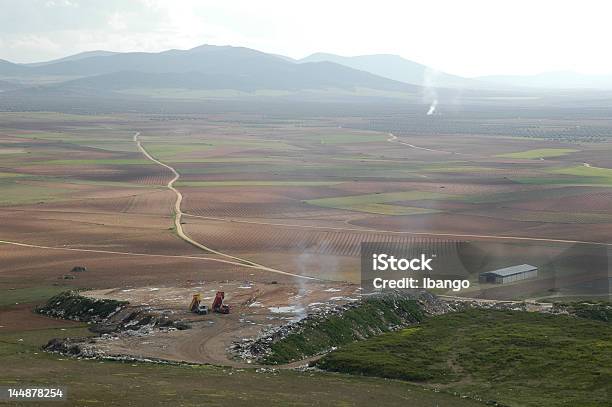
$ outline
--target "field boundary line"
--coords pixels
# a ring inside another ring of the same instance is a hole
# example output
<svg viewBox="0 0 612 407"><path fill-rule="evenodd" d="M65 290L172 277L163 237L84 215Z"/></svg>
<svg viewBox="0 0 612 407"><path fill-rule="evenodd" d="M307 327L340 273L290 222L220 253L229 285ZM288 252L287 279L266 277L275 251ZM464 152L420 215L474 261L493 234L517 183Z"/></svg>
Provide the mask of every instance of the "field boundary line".
<svg viewBox="0 0 612 407"><path fill-rule="evenodd" d="M149 257L163 258L184 259L207 261L229 264L242 267L259 269L259 267L229 260L207 257L184 255L170 255L150 253L141 253L129 252L113 251L97 249L76 248L68 247L47 246L14 241L0 240L0 248L2 244L31 248L49 250L71 251L104 254L108 254L128 256ZM315 279L310 277L305 277L308 278Z"/></svg>
<svg viewBox="0 0 612 407"><path fill-rule="evenodd" d="M397 231L366 228L353 228L324 226L308 225L286 224L280 223L252 221L229 218L223 218L203 216L186 213L182 213L186 216L208 220L259 225L263 225L292 228L310 229L340 231L363 232L375 233L404 235L465 238L477 238L484 239L507 240L538 241L558 243L584 244L606 246L612 246L612 243L587 241L558 239L514 236L494 235L462 234L427 232L419 232Z"/></svg>

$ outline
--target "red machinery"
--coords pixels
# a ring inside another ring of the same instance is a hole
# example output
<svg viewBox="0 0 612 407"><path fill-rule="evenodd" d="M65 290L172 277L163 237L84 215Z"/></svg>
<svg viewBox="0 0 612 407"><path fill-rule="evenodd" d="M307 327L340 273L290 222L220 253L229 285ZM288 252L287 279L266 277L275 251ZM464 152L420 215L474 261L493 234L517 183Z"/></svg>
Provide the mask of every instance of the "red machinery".
<svg viewBox="0 0 612 407"><path fill-rule="evenodd" d="M223 304L224 296L224 292L222 291L218 291L215 297L211 308L213 312L215 312L223 314L229 314L230 312L230 306L228 305Z"/></svg>

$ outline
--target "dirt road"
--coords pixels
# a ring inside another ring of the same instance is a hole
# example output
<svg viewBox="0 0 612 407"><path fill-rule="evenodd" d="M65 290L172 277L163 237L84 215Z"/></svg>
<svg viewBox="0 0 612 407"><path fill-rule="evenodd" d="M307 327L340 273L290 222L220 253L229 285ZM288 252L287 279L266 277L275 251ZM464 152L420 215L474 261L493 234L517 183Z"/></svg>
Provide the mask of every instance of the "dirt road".
<svg viewBox="0 0 612 407"><path fill-rule="evenodd" d="M388 142L392 142L407 146L414 149L427 151L432 152L461 155L467 155L465 154L456 152L441 150L427 148L414 145L401 140L398 137L391 133L388 133L389 138L387 140Z"/></svg>
<svg viewBox="0 0 612 407"><path fill-rule="evenodd" d="M205 251L211 253L230 259L230 261L236 262L241 265L245 265L253 268L280 274L306 279L315 279L317 278L292 273L272 268L253 262L249 260L234 256L215 250L196 241L186 234L182 226L182 219L183 213L181 208L181 204L183 199L181 192L174 187L174 183L181 177L176 169L154 158L143 146L139 138L140 132L134 134L133 139L141 153L148 159L159 165L164 167L173 173L173 178L165 186L176 194L176 199L174 209L175 216L174 223L176 232L179 237L192 245Z"/></svg>

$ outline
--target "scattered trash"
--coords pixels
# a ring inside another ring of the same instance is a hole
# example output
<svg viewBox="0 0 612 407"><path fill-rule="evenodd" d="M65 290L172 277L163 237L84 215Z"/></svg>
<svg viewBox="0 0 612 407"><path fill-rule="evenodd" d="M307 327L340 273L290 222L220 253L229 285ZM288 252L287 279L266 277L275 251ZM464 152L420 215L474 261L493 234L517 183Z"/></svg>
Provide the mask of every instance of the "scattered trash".
<svg viewBox="0 0 612 407"><path fill-rule="evenodd" d="M302 313L304 312L304 308L297 306L281 306L277 307L268 307L269 311L273 313Z"/></svg>

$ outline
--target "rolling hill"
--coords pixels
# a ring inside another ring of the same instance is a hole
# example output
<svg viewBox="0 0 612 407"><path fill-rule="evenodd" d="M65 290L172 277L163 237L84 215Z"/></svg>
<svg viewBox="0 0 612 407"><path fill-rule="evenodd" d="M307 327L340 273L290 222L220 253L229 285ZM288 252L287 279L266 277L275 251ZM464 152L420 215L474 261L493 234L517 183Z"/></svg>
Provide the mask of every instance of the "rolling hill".
<svg viewBox="0 0 612 407"><path fill-rule="evenodd" d="M477 81L470 79L437 71L427 66L408 60L396 55L384 54L347 57L332 54L322 53L316 53L298 61L302 63L328 61L398 81L421 86L432 87L470 88L481 88L482 84Z"/></svg>
<svg viewBox="0 0 612 407"><path fill-rule="evenodd" d="M337 90L361 92L365 89L377 92L388 92L417 93L421 91L420 87L400 82L330 62L295 63L277 56L246 48L238 47L205 45L188 50L172 50L156 53L131 52L125 53L82 54L35 66L6 63L0 66L0 75L48 78L66 78L60 82L47 86L55 92L62 89L73 91L102 92L130 89L197 89L226 89L250 92L261 90L297 91L302 90ZM39 95L45 89L35 90Z"/></svg>
<svg viewBox="0 0 612 407"><path fill-rule="evenodd" d="M32 63L22 64L24 65L32 67L48 65L61 62L69 61L73 61L87 58L101 56L108 56L112 55L117 54L117 52L98 50L94 51L89 51L67 56L62 58L47 61Z"/></svg>
<svg viewBox="0 0 612 407"><path fill-rule="evenodd" d="M0 59L0 76L11 76L27 74L27 70L21 65L12 63L8 61Z"/></svg>

